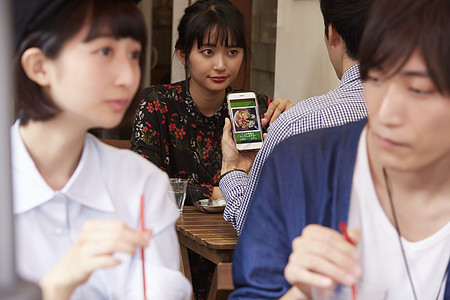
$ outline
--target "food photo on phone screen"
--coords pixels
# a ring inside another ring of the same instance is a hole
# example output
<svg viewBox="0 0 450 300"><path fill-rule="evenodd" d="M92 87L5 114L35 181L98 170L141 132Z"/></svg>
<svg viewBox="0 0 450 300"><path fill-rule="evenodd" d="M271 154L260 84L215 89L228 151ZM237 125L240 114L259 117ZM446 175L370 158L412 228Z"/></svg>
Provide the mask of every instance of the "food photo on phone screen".
<svg viewBox="0 0 450 300"><path fill-rule="evenodd" d="M251 150L260 149L263 139L259 114L259 111L256 96L253 92L246 92L242 93L231 93L227 95L229 111L232 120L233 136L238 150Z"/></svg>

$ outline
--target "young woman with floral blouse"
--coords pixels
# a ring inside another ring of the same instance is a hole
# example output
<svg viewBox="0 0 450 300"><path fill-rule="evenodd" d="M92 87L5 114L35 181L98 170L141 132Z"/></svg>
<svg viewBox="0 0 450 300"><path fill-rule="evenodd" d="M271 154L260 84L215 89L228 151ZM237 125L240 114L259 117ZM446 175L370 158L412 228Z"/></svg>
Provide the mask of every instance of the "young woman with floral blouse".
<svg viewBox="0 0 450 300"><path fill-rule="evenodd" d="M248 54L243 17L239 10L226 0L199 0L187 8L178 26L178 39L175 46L175 54L185 67L187 80L167 85L156 85L145 89L135 120L131 141L133 150L145 157L173 177L188 179L187 195L185 205L193 205L194 201L211 197L217 199L222 196L218 186L222 161L221 140L225 119L229 117L226 99L226 94L234 90L230 85L236 78L243 61L245 65ZM195 299L206 299L214 270L214 265L192 252L189 254ZM289 100L275 99L268 109L268 97L258 96L259 112L266 112L262 121L263 126L274 119L290 105Z"/></svg>
<svg viewBox="0 0 450 300"><path fill-rule="evenodd" d="M194 201L212 196L215 200L221 196L218 186L220 174L222 157L221 146L222 130L228 114L226 94L234 90L230 85L236 78L243 61L246 62L248 51L246 42L243 17L239 10L228 1L208 0L200 0L186 9L178 27L178 39L175 46L177 57L185 67L187 80L167 85L157 85L146 88L136 116L131 140L132 149L151 161L168 173L169 177L188 178L186 205L193 205ZM287 106L288 100L277 99L267 110L267 96L258 96L259 111L264 114L263 125L277 117Z"/></svg>

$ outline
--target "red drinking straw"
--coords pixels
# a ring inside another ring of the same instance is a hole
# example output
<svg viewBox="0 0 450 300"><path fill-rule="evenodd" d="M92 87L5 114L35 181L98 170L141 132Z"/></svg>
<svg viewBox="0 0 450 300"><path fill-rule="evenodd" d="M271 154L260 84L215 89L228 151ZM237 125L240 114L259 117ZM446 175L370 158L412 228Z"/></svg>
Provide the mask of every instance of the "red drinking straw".
<svg viewBox="0 0 450 300"><path fill-rule="evenodd" d="M271 98L269 96L268 98L268 108L270 106L271 102Z"/></svg>
<svg viewBox="0 0 450 300"><path fill-rule="evenodd" d="M145 231L145 227L144 210L144 196L145 195L141 194L140 201L140 227L141 231ZM142 268L143 284L144 296L144 300L146 299L146 289L145 270L145 260L144 249L142 246L141 250Z"/></svg>
<svg viewBox="0 0 450 300"><path fill-rule="evenodd" d="M339 223L339 227L345 238L348 242L354 245L354 243L350 238L348 235L347 230L346 222L342 221ZM357 294L356 290L356 286L354 283L352 286L352 299L355 300L356 300L356 296Z"/></svg>

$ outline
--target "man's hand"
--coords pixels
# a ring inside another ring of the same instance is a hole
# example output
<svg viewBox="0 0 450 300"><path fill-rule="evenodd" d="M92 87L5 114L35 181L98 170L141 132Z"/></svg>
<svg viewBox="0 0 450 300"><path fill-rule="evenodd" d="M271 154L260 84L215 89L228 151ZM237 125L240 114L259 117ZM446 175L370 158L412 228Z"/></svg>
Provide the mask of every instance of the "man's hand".
<svg viewBox="0 0 450 300"><path fill-rule="evenodd" d="M289 261L284 272L286 280L292 285L296 287L309 296L311 288L328 289L332 289L338 284L343 284L349 286L355 284L358 279L362 274L362 270L358 262L360 258L360 254L355 246L359 242L360 236L359 230L353 228L349 228L348 233L350 238L355 245L346 241L342 234L332 229L319 225L307 225L303 230L301 235L293 240L292 245L293 250L289 258Z"/></svg>
<svg viewBox="0 0 450 300"><path fill-rule="evenodd" d="M234 169L239 169L243 170L248 173L250 170L257 153L256 151L245 151L239 152L234 141L232 137L231 126L230 119L226 118L223 130L222 143L221 141L222 153L222 167L221 174Z"/></svg>

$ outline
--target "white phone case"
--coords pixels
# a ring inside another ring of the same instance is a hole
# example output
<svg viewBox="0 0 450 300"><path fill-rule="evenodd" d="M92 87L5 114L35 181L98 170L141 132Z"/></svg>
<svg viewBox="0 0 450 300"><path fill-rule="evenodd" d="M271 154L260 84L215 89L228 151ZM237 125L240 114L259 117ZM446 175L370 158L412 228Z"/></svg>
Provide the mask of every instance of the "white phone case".
<svg viewBox="0 0 450 300"><path fill-rule="evenodd" d="M262 137L262 131L257 100L255 93L251 92L238 92L236 93L229 93L227 96L227 100L230 118L232 125L233 137L235 141L237 149L241 151L244 150L256 150L261 148L263 140Z"/></svg>

